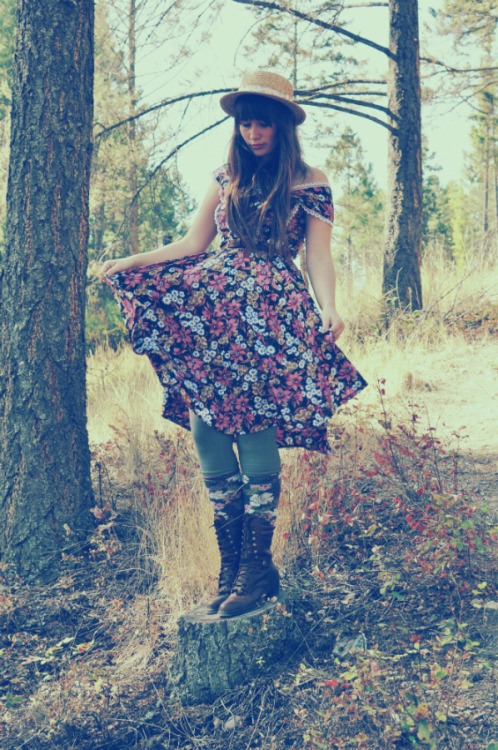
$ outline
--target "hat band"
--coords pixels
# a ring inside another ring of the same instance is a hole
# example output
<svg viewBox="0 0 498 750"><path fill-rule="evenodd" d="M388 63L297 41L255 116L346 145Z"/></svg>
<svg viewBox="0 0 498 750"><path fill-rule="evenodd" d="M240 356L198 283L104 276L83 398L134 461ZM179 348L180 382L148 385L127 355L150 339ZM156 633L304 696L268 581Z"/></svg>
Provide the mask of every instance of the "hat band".
<svg viewBox="0 0 498 750"><path fill-rule="evenodd" d="M294 104L295 103L294 98L285 94L270 88L254 85L252 85L246 89L247 88L239 88L237 94L250 93L256 93L273 97L282 98Z"/></svg>

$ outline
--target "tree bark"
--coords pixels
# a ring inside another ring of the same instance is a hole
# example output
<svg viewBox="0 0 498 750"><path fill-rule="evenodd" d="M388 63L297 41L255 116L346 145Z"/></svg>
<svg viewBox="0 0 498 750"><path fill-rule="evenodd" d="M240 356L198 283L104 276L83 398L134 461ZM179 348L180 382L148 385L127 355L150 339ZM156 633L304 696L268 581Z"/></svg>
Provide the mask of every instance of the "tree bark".
<svg viewBox="0 0 498 750"><path fill-rule="evenodd" d="M0 283L0 551L5 562L13 563L19 573L30 578L49 576L61 551L69 542L84 538L90 525L92 496L86 418L84 316L88 229L88 202L93 106L93 0L19 0L12 100L11 146L7 203L6 247Z"/></svg>
<svg viewBox="0 0 498 750"><path fill-rule="evenodd" d="M137 190L136 129L136 122L135 118L137 98L136 91L136 77L135 73L136 57L136 0L130 0L129 14L128 43L129 66L128 73L128 88L130 103L130 119L128 125L129 157L128 178L129 205L128 210L129 244L130 254L137 254L139 250L139 239L138 232L139 224Z"/></svg>
<svg viewBox="0 0 498 750"><path fill-rule="evenodd" d="M489 121L487 117L484 124L484 154L483 177L483 233L484 247L487 243L487 236L489 228L488 214L489 208L489 193L490 171L490 154L489 131Z"/></svg>
<svg viewBox="0 0 498 750"><path fill-rule="evenodd" d="M388 151L388 190L386 236L383 281L383 291L389 301L396 306L413 310L422 308L422 296L420 272L422 212L421 135L421 116L418 23L418 0L389 0L390 49L388 81L389 108L391 112Z"/></svg>
<svg viewBox="0 0 498 750"><path fill-rule="evenodd" d="M269 602L259 608L238 617L223 619L216 615L207 615L202 605L190 613L178 619L178 640L169 673L169 685L173 695L185 705L212 702L225 692L235 689L250 679L274 671L276 663L294 651L299 640L299 632L290 611L287 611L285 594L281 592L277 602Z"/></svg>

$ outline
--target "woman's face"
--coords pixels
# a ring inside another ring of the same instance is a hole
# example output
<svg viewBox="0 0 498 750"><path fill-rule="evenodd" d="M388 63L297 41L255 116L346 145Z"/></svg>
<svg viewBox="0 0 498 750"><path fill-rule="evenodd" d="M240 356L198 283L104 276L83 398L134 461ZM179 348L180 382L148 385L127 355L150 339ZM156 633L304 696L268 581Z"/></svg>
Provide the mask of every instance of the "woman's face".
<svg viewBox="0 0 498 750"><path fill-rule="evenodd" d="M261 158L268 157L274 150L277 144L277 126L273 123L262 120L254 119L240 120L239 127L239 131L241 136L254 155Z"/></svg>

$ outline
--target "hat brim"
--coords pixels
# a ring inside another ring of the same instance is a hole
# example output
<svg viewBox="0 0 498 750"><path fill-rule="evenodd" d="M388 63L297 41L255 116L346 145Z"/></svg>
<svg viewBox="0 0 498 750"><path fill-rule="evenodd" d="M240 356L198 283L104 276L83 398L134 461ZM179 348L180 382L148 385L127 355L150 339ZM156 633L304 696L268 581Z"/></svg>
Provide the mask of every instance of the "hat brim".
<svg viewBox="0 0 498 750"><path fill-rule="evenodd" d="M223 95L220 100L220 105L223 110L224 111L231 116L235 116L235 110L234 106L237 99L242 96L249 94L260 96L278 101L287 107L293 114L297 125L301 124L306 118L306 114L303 108L297 104L277 95L262 93L258 91L245 90L241 91L239 90Z"/></svg>

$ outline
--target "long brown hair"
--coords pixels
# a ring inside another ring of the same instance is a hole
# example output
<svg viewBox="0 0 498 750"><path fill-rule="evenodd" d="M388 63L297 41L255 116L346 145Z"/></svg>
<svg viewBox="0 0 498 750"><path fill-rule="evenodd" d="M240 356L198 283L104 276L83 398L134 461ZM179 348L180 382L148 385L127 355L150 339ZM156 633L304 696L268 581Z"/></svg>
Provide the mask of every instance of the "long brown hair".
<svg viewBox="0 0 498 750"><path fill-rule="evenodd" d="M236 101L234 131L230 145L228 164L229 183L226 192L226 212L228 225L232 233L236 235L248 249L255 249L263 223L270 209L273 215L268 246L270 255L280 255L286 258L290 256L287 235L287 223L290 212L291 186L294 178L305 178L306 166L302 157L293 114L286 106L270 98L252 94L243 94ZM241 122L255 120L276 125L276 144L268 160L262 160L254 155L241 136L239 127ZM261 204L256 211L249 206L255 192L261 196Z"/></svg>

